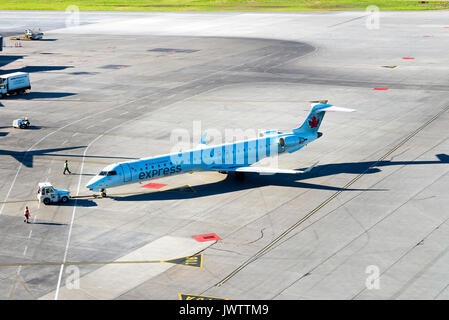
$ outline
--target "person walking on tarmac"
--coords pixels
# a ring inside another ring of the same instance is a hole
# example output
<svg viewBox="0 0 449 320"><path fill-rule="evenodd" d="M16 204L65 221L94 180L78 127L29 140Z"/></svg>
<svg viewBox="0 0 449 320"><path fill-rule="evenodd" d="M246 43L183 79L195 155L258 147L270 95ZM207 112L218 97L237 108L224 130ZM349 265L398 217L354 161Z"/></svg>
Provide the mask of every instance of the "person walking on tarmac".
<svg viewBox="0 0 449 320"><path fill-rule="evenodd" d="M63 173L65 176L66 172L67 170L70 175L71 173L71 172L68 167L68 162L66 159L64 165L64 171Z"/></svg>
<svg viewBox="0 0 449 320"><path fill-rule="evenodd" d="M25 217L24 222L29 223L29 220L31 217L28 207L26 206L24 214Z"/></svg>

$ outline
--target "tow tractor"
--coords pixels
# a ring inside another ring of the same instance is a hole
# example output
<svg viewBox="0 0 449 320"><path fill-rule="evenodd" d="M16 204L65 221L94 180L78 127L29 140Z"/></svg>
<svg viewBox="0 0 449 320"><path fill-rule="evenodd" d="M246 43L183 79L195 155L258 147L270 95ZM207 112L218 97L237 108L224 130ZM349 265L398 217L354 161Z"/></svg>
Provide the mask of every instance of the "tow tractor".
<svg viewBox="0 0 449 320"><path fill-rule="evenodd" d="M59 202L66 203L70 200L71 197L69 191L65 190L54 189L51 183L49 182L43 182L38 184L39 187L37 197L40 203L41 202L42 202L46 205Z"/></svg>
<svg viewBox="0 0 449 320"><path fill-rule="evenodd" d="M25 117L21 119L17 119L13 121L13 127L16 128L24 129L30 127L30 122L27 117Z"/></svg>
<svg viewBox="0 0 449 320"><path fill-rule="evenodd" d="M91 195L83 195L71 196L69 191L65 190L55 189L50 182L42 182L38 184L38 189L37 198L39 202L43 202L46 205L53 203L67 203L71 199L92 198L97 199L99 196L95 194Z"/></svg>

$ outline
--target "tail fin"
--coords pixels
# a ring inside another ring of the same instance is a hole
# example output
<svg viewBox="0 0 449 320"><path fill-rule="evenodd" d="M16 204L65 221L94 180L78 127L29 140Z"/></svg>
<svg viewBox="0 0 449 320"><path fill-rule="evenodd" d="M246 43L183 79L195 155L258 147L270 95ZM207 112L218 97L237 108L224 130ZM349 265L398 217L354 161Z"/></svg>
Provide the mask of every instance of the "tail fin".
<svg viewBox="0 0 449 320"><path fill-rule="evenodd" d="M325 113L326 112L354 112L354 109L350 109L339 107L334 106L329 104L318 103L316 104L312 104L312 108L307 118L304 122L299 128L293 129L293 133L297 134L304 133L316 133L320 126Z"/></svg>

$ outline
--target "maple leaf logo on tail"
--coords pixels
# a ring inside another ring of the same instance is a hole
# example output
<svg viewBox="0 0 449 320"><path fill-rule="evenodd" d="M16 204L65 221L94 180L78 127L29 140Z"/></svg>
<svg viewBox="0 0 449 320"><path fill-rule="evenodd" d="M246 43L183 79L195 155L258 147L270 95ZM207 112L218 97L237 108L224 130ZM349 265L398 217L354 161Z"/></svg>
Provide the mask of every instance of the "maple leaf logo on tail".
<svg viewBox="0 0 449 320"><path fill-rule="evenodd" d="M311 120L308 121L310 128L315 128L317 127L319 123L319 119L314 116L313 116Z"/></svg>

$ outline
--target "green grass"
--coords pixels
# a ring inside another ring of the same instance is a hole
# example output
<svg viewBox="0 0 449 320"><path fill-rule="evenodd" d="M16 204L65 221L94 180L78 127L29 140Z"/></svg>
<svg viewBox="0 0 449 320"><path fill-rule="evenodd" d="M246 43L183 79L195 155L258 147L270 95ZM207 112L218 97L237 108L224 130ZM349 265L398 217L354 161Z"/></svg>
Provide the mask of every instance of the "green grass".
<svg viewBox="0 0 449 320"><path fill-rule="evenodd" d="M376 5L382 10L422 10L449 9L449 1L435 1L371 0L296 0L249 0L245 1L239 0L126 0L77 0L73 1L59 0L54 1L46 0L0 0L0 10L65 10L70 5L74 5L78 6L80 10L99 11L304 11L337 10L365 10L368 5Z"/></svg>

